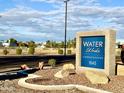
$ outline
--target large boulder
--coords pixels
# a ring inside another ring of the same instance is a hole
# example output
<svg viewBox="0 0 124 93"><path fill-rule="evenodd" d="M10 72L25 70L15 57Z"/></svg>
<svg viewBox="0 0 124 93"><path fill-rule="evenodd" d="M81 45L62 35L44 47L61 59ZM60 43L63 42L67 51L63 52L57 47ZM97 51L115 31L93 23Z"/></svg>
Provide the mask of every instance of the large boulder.
<svg viewBox="0 0 124 93"><path fill-rule="evenodd" d="M69 72L69 74L75 74L76 73L75 70L75 66L73 64L69 63L68 64L64 64L63 66L63 70L65 70Z"/></svg>
<svg viewBox="0 0 124 93"><path fill-rule="evenodd" d="M75 66L73 64L69 63L68 64L64 64L63 66L63 70L71 70L69 69L74 70L75 68Z"/></svg>
<svg viewBox="0 0 124 93"><path fill-rule="evenodd" d="M59 78L63 78L69 76L69 72L66 70L61 70L57 72L54 76L54 77Z"/></svg>
<svg viewBox="0 0 124 93"><path fill-rule="evenodd" d="M89 79L92 84L105 84L109 82L109 78L107 77L108 76L103 73L104 72L91 71L87 71L86 70L85 75L87 78L88 79Z"/></svg>

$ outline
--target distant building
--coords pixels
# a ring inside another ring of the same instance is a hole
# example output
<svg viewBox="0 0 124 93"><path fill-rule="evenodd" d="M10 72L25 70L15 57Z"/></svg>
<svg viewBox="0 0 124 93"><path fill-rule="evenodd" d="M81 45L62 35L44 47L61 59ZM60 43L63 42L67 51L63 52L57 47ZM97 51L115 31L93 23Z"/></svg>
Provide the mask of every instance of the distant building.
<svg viewBox="0 0 124 93"><path fill-rule="evenodd" d="M46 42L43 42L41 46L43 48L47 47L46 46Z"/></svg>
<svg viewBox="0 0 124 93"><path fill-rule="evenodd" d="M9 43L4 42L1 44L5 47L9 47Z"/></svg>
<svg viewBox="0 0 124 93"><path fill-rule="evenodd" d="M37 44L37 47L40 48L45 48L46 42L44 42L40 44Z"/></svg>
<svg viewBox="0 0 124 93"><path fill-rule="evenodd" d="M43 45L39 46L42 48L45 48L45 46Z"/></svg>
<svg viewBox="0 0 124 93"><path fill-rule="evenodd" d="M2 46L7 47L16 47L18 45L15 43L10 42L10 39L9 42L4 42L3 41Z"/></svg>

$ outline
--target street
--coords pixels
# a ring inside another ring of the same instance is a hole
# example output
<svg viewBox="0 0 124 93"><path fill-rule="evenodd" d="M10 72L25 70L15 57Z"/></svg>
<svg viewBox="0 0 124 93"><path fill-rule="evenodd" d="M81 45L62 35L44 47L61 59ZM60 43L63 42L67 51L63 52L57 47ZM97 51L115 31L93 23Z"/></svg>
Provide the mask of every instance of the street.
<svg viewBox="0 0 124 93"><path fill-rule="evenodd" d="M1 56L0 59L0 72L1 72L12 69L16 68L20 68L20 65L25 64L29 66L30 67L37 67L38 66L38 62L41 62L42 61L46 64L47 63L49 59L56 59L57 62L56 63L57 65L63 63L67 62L71 62L74 63L75 61L75 55L69 55L65 56L61 55L44 55L42 56Z"/></svg>

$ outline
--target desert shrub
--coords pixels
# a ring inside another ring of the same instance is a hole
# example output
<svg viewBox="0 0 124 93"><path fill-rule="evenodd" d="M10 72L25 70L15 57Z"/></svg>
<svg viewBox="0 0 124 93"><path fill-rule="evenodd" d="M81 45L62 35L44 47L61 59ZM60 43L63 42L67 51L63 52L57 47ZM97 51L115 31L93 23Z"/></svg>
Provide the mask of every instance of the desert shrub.
<svg viewBox="0 0 124 93"><path fill-rule="evenodd" d="M58 54L63 54L63 50L59 49L58 52Z"/></svg>
<svg viewBox="0 0 124 93"><path fill-rule="evenodd" d="M49 59L48 61L48 65L53 66L51 67L55 67L56 63L56 60L54 59Z"/></svg>
<svg viewBox="0 0 124 93"><path fill-rule="evenodd" d="M67 54L71 54L73 52L71 50L67 50Z"/></svg>
<svg viewBox="0 0 124 93"><path fill-rule="evenodd" d="M32 56L35 52L35 48L33 47L29 47L28 54L32 54Z"/></svg>
<svg viewBox="0 0 124 93"><path fill-rule="evenodd" d="M4 55L6 55L10 52L6 49L4 49L3 52Z"/></svg>
<svg viewBox="0 0 124 93"><path fill-rule="evenodd" d="M16 54L19 55L23 54L22 53L22 49L21 48L17 48L16 50Z"/></svg>

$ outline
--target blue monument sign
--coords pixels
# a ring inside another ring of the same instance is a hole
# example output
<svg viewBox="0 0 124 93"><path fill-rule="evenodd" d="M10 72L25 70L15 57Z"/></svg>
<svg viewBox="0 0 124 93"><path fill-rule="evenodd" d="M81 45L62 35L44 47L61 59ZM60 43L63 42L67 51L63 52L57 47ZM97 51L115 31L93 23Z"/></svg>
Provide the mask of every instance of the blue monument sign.
<svg viewBox="0 0 124 93"><path fill-rule="evenodd" d="M100 69L104 69L104 60L105 60L104 58L105 54L104 56L105 52L105 36L85 36L81 37L81 66L85 67L96 68Z"/></svg>

